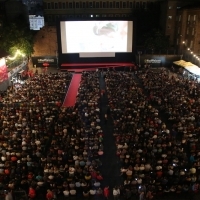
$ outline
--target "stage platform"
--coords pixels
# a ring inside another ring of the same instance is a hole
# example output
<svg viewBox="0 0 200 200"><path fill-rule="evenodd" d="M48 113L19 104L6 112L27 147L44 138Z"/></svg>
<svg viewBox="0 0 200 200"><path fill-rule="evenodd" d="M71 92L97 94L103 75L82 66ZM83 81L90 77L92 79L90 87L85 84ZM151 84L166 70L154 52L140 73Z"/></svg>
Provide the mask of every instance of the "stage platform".
<svg viewBox="0 0 200 200"><path fill-rule="evenodd" d="M121 69L128 67L135 68L135 65L132 63L128 63L128 62L126 63L67 63L61 64L61 71L66 71L64 70L71 71L92 71L98 69L111 68L115 67L113 68L123 68Z"/></svg>

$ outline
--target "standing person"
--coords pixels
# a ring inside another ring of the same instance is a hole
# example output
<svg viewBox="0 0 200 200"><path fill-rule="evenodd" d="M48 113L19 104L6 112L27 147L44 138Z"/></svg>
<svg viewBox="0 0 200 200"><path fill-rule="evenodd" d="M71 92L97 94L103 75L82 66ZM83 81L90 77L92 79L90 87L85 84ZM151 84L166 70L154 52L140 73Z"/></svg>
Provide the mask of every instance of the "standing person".
<svg viewBox="0 0 200 200"><path fill-rule="evenodd" d="M13 200L12 192L10 191L6 191L5 194L5 200Z"/></svg>
<svg viewBox="0 0 200 200"><path fill-rule="evenodd" d="M119 200L120 194L120 189L116 187L114 187L113 190L113 194L114 200Z"/></svg>
<svg viewBox="0 0 200 200"><path fill-rule="evenodd" d="M52 200L54 197L53 192L49 189L47 190L46 199L48 200Z"/></svg>
<svg viewBox="0 0 200 200"><path fill-rule="evenodd" d="M107 199L109 199L109 186L106 186L104 189L104 197Z"/></svg>
<svg viewBox="0 0 200 200"><path fill-rule="evenodd" d="M139 200L145 200L145 193L143 192L141 192L139 196Z"/></svg>
<svg viewBox="0 0 200 200"><path fill-rule="evenodd" d="M105 124L107 124L108 119L108 115L106 114L104 115L105 119Z"/></svg>
<svg viewBox="0 0 200 200"><path fill-rule="evenodd" d="M32 186L31 188L30 186L28 195L30 199L34 199L36 196L36 191Z"/></svg>

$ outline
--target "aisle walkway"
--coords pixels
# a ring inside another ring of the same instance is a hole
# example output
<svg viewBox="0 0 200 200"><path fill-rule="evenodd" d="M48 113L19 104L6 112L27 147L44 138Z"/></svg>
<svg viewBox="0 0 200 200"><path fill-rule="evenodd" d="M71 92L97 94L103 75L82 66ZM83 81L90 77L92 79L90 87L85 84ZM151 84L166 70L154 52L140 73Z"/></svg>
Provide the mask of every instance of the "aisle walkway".
<svg viewBox="0 0 200 200"><path fill-rule="evenodd" d="M104 147L104 154L102 158L102 169L101 171L104 178L102 185L104 187L109 185L110 187L110 191L112 194L112 188L116 186L118 186L122 184L121 180L120 171L120 164L119 159L116 155L116 149L115 140L113 134L113 124L112 117L111 119L108 115L108 121L106 122L104 117L107 112L108 104L108 99L106 93L101 98L100 102L101 118L101 125L104 135L104 139L103 143ZM104 78L101 76L99 80L100 80L100 87L101 91L106 89L105 82Z"/></svg>
<svg viewBox="0 0 200 200"><path fill-rule="evenodd" d="M75 73L72 78L69 88L64 100L62 107L71 107L75 105L76 99L77 94L79 86L81 79L81 74Z"/></svg>

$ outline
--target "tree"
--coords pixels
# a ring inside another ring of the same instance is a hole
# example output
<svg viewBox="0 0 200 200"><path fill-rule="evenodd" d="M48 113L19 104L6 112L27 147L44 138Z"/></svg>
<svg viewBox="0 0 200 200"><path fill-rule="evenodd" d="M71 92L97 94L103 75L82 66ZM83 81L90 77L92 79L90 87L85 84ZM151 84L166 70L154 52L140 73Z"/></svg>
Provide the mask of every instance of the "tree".
<svg viewBox="0 0 200 200"><path fill-rule="evenodd" d="M146 48L147 49L152 49L156 51L167 50L169 47L169 38L162 33L159 29L153 29L153 30L145 34L143 38L144 38L144 45Z"/></svg>
<svg viewBox="0 0 200 200"><path fill-rule="evenodd" d="M17 50L19 50L27 56L29 56L34 52L33 45L34 45L33 38L33 34L30 30L28 25L24 23L18 24L20 23L16 21L11 23L7 23L3 28L1 32L0 38L1 48L2 49L9 53L9 54L14 55Z"/></svg>
<svg viewBox="0 0 200 200"><path fill-rule="evenodd" d="M144 33L147 33L153 29L156 28L156 29L160 27L159 20L158 20L160 17L160 3L158 2L156 2L151 5L149 2L149 6L148 4L147 9L140 8L136 9L133 9L132 14L133 16L136 20L136 33L137 41L136 39L137 46L144 46L144 39L143 37Z"/></svg>

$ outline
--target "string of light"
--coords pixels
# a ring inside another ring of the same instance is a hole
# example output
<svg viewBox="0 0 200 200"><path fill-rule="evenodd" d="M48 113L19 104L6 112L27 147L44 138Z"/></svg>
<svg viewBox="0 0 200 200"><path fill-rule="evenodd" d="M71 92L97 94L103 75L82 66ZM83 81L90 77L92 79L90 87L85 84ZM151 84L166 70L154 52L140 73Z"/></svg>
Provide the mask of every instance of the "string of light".
<svg viewBox="0 0 200 200"><path fill-rule="evenodd" d="M16 56L22 55L20 56L25 57L25 54L21 53L20 50L17 50L14 56L12 57L8 56L7 59L12 60L14 60L18 57Z"/></svg>
<svg viewBox="0 0 200 200"><path fill-rule="evenodd" d="M185 41L184 40L183 43L187 49L193 56L195 58L199 61L200 61L200 57L195 54L191 49L186 46Z"/></svg>

